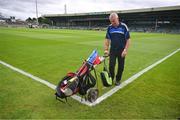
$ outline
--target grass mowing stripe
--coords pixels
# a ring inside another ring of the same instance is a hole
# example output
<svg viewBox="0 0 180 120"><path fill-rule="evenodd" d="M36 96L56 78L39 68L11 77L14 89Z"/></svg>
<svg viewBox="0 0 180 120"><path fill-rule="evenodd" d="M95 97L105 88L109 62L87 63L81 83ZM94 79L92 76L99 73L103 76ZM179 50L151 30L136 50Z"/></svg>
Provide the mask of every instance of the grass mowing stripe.
<svg viewBox="0 0 180 120"><path fill-rule="evenodd" d="M33 79L34 80L35 80L53 89L57 88L56 87L56 86L48 82L47 81L33 75L22 70L15 67L0 60L0 64L1 64L13 70L26 76Z"/></svg>
<svg viewBox="0 0 180 120"><path fill-rule="evenodd" d="M1 64L13 70L26 76L32 79L45 85L49 87L50 88L55 90L56 88L57 87L53 84L47 81L33 75L22 70L15 67L0 60L0 64ZM89 105L88 103L83 100L83 102L80 101L82 101L80 97L75 95L73 96L72 97L72 98L84 104Z"/></svg>
<svg viewBox="0 0 180 120"><path fill-rule="evenodd" d="M93 103L88 102L76 95L72 96L72 98L82 103L83 104L90 106L96 106L94 105L98 104L107 98L112 95L120 89L121 89L127 85L132 82L140 76L151 69L164 61L176 53L179 52L180 48L176 50L175 51L168 55L151 65L137 73L128 79L123 82L120 86L117 86L112 89L100 97ZM57 88L56 87L55 85L50 83L45 80L41 79L38 77L31 75L31 74L19 69L12 66L0 60L0 64L1 64L7 67L12 69L13 70L18 72L39 82L46 85L47 86L53 89Z"/></svg>

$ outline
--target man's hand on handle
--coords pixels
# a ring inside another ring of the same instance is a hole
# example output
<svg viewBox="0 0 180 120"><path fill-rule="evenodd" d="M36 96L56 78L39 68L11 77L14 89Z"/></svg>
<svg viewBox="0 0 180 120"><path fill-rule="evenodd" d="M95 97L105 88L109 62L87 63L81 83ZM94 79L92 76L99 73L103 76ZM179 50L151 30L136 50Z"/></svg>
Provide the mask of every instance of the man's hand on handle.
<svg viewBox="0 0 180 120"><path fill-rule="evenodd" d="M105 56L109 56L109 51L107 50L105 50L104 53Z"/></svg>

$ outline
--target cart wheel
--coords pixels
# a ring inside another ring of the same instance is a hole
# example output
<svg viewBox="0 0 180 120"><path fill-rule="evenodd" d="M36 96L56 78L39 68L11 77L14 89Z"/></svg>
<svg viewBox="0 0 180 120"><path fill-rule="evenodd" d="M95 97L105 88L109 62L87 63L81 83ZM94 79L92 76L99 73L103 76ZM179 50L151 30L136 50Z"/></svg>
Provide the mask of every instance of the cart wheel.
<svg viewBox="0 0 180 120"><path fill-rule="evenodd" d="M95 102L98 97L99 93L98 89L94 88L90 88L87 92L87 100L92 103Z"/></svg>

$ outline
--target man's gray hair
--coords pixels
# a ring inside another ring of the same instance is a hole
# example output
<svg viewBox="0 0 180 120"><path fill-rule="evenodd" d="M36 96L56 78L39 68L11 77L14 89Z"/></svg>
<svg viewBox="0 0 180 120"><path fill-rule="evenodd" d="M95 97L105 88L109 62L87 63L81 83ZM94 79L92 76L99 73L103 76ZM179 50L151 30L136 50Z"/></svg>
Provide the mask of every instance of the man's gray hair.
<svg viewBox="0 0 180 120"><path fill-rule="evenodd" d="M109 19L116 18L118 18L118 14L114 12L110 14Z"/></svg>

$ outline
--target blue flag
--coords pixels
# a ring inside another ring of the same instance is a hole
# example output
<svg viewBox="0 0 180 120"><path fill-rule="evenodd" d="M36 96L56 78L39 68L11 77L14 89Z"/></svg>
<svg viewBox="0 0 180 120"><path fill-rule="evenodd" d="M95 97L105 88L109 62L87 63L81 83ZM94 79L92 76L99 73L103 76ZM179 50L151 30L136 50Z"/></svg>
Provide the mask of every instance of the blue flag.
<svg viewBox="0 0 180 120"><path fill-rule="evenodd" d="M87 60L90 64L93 64L96 59L98 56L98 52L95 50L93 50L93 51Z"/></svg>

